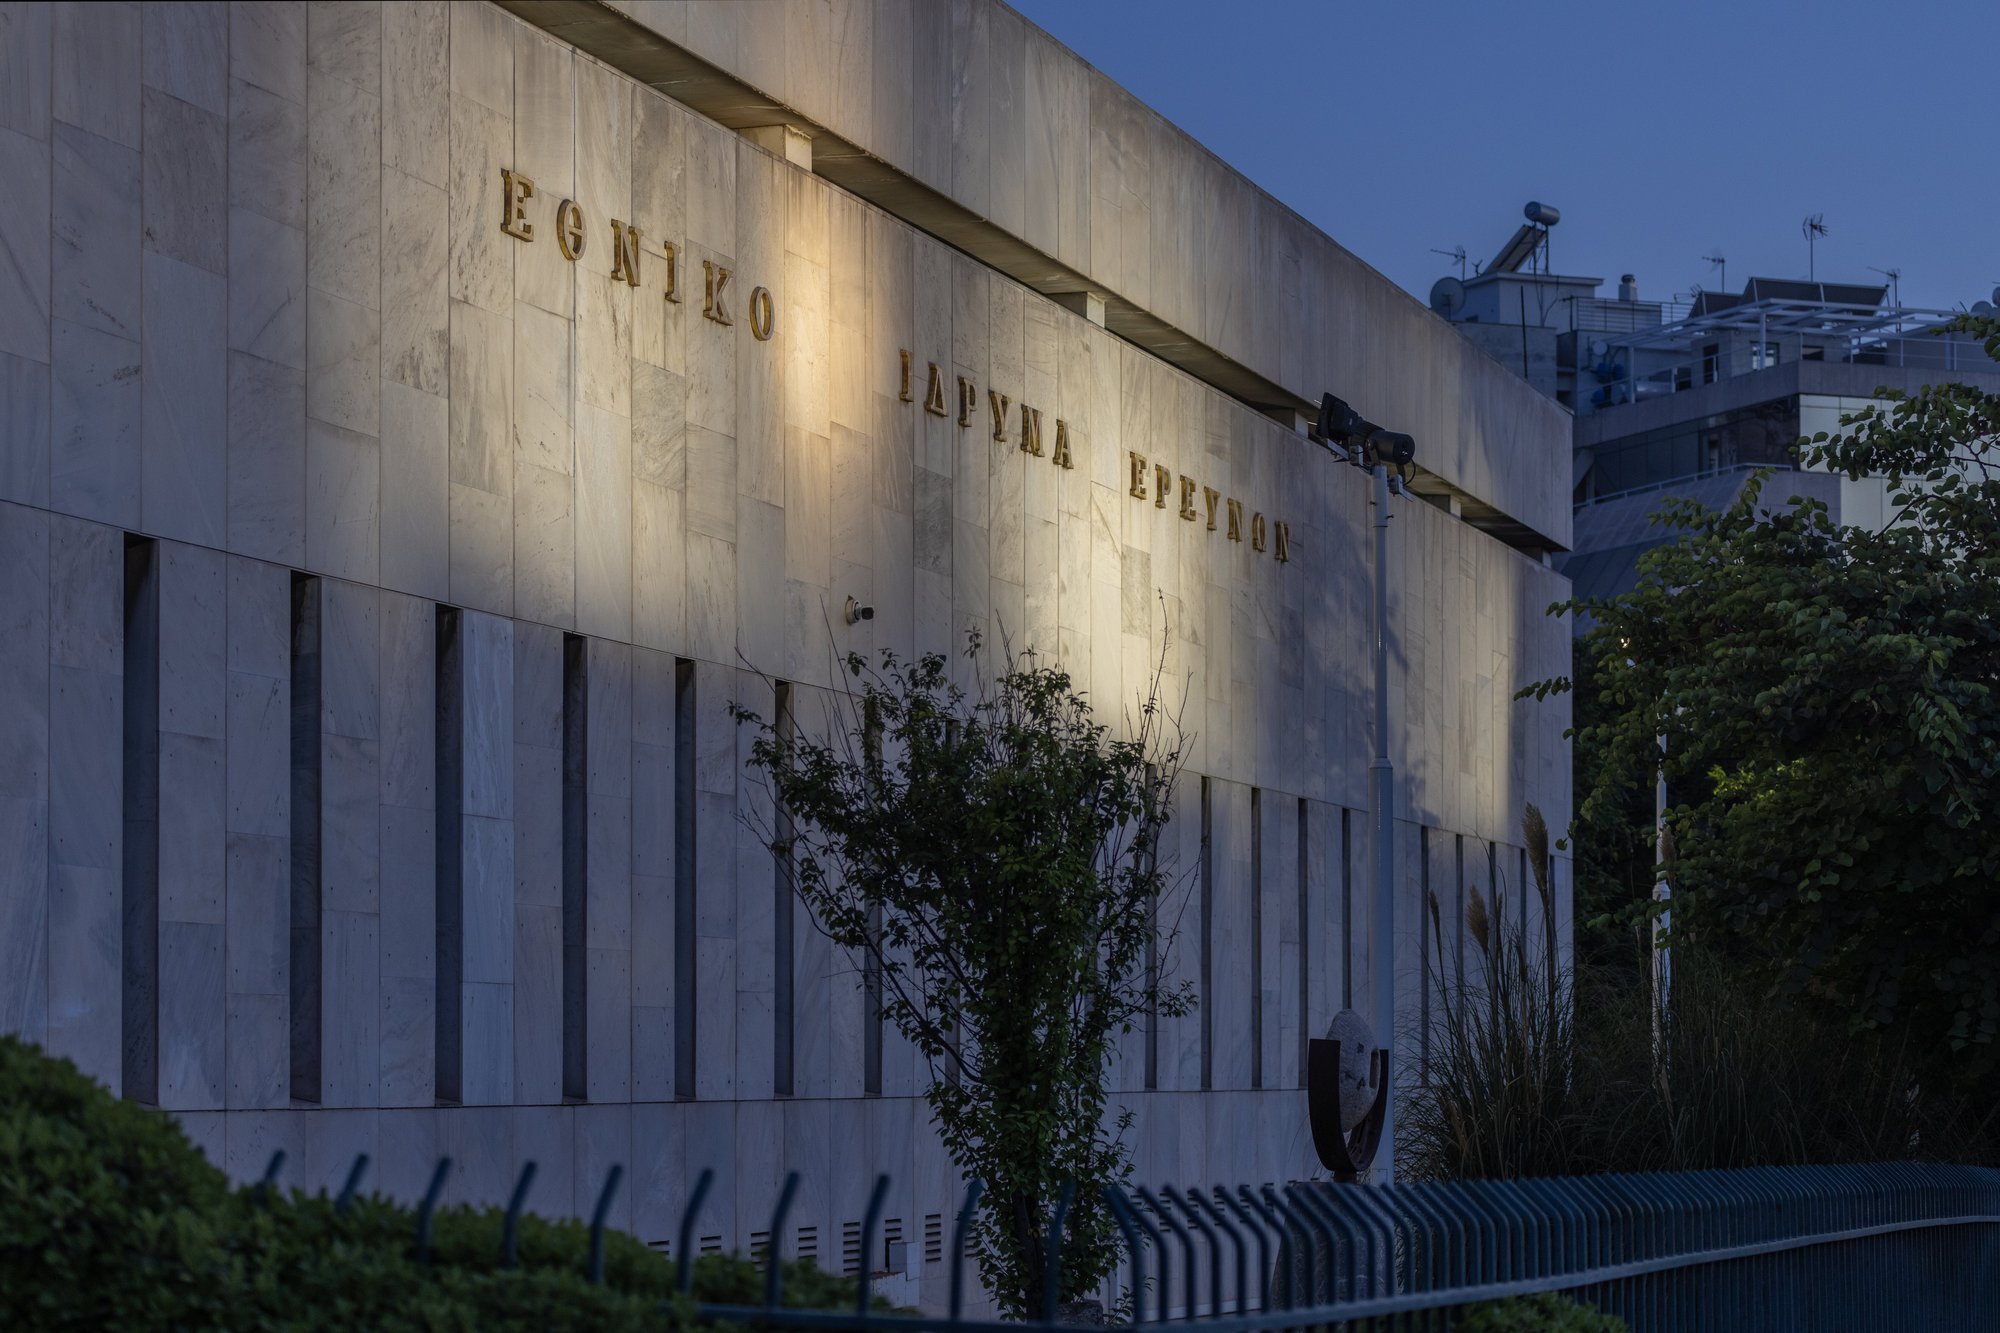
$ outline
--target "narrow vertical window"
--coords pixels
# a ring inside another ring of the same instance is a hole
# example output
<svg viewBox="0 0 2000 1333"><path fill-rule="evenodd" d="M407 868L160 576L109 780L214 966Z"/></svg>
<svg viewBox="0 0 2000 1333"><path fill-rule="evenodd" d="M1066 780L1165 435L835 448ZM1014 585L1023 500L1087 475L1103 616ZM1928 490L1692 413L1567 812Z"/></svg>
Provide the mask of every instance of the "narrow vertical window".
<svg viewBox="0 0 2000 1333"><path fill-rule="evenodd" d="M877 952L882 937L883 921L879 902L868 906L866 929L870 943L864 959L863 1094L878 1097L883 1091L883 980L881 963ZM882 732L880 718L871 703L867 705L863 736L865 765L871 781L880 781L882 760Z"/></svg>
<svg viewBox="0 0 2000 1333"><path fill-rule="evenodd" d="M1297 976L1299 1013L1297 1063L1299 1086L1304 1088L1311 1034L1310 981L1312 962L1308 860L1309 852L1309 803L1304 797L1297 804Z"/></svg>
<svg viewBox="0 0 2000 1333"><path fill-rule="evenodd" d="M1250 903L1250 950L1251 1088L1263 1088L1263 1038L1264 1028L1263 989L1264 965L1262 929L1263 921L1262 828L1262 789L1252 787L1250 795L1250 840L1251 862Z"/></svg>
<svg viewBox="0 0 2000 1333"><path fill-rule="evenodd" d="M773 813L774 840L782 850L774 852L773 893L773 1019L773 1091L776 1096L794 1095L794 1028L795 1016L794 935L795 909L794 864L790 843L794 832L790 811L781 799L777 801ZM793 690L789 682L780 681L775 684L774 724L785 765L789 768L794 731Z"/></svg>
<svg viewBox="0 0 2000 1333"><path fill-rule="evenodd" d="M157 545L153 540L128 537L125 550L123 699L122 1030L122 1087L125 1097L147 1104L157 1103L158 925L158 740L159 670Z"/></svg>
<svg viewBox="0 0 2000 1333"><path fill-rule="evenodd" d="M1431 1036L1432 949L1435 930L1436 902L1432 886L1431 863L1429 847L1431 829L1426 824L1418 828L1420 887L1419 901L1420 977L1419 1015L1420 1078L1427 1082L1429 1077Z"/></svg>
<svg viewBox="0 0 2000 1333"><path fill-rule="evenodd" d="M434 693L435 837L436 889L435 918L435 1035L436 1097L439 1102L458 1103L462 1094L463 907L463 679L459 609L448 606L437 607Z"/></svg>
<svg viewBox="0 0 2000 1333"><path fill-rule="evenodd" d="M322 1056L321 743L322 731L321 584L316 577L294 573L292 580L290 652L290 909L289 913L290 1095L294 1101L316 1103L322 1099Z"/></svg>
<svg viewBox="0 0 2000 1333"><path fill-rule="evenodd" d="M1342 1007L1351 1009L1353 1005L1353 980L1355 971L1356 957L1353 934L1351 811L1343 807L1341 814L1339 857L1340 861L1342 954L1344 961L1342 972Z"/></svg>
<svg viewBox="0 0 2000 1333"><path fill-rule="evenodd" d="M1200 789L1200 825L1201 841L1198 866L1200 948L1199 952L1200 1054L1200 1088L1213 1088L1213 937L1214 915L1212 828L1212 798L1210 778L1202 777Z"/></svg>
<svg viewBox="0 0 2000 1333"><path fill-rule="evenodd" d="M697 929L695 816L696 804L695 670L693 662L677 659L674 737L674 947L675 1097L682 1099L695 1098Z"/></svg>
<svg viewBox="0 0 2000 1333"><path fill-rule="evenodd" d="M568 1100L588 1100L587 1036L588 782L588 646L583 635L564 635L562 745L562 1039L563 1096Z"/></svg>

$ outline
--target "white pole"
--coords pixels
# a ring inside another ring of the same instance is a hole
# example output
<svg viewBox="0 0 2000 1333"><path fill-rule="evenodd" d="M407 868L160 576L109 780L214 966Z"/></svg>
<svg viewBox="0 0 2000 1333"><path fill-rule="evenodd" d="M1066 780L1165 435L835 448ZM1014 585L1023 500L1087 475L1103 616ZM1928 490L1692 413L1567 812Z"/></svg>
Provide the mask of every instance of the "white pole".
<svg viewBox="0 0 2000 1333"><path fill-rule="evenodd" d="M1374 623L1375 755L1369 766L1372 837L1375 877L1373 924L1374 1005L1383 1046L1393 1053L1397 1051L1394 976L1393 771L1390 755L1387 642L1388 466L1378 463L1373 468L1375 483ZM1392 1061L1389 1086L1383 1090L1384 1112L1378 1158L1383 1164L1375 1178L1382 1183L1394 1183L1395 1120L1394 1086L1397 1070Z"/></svg>

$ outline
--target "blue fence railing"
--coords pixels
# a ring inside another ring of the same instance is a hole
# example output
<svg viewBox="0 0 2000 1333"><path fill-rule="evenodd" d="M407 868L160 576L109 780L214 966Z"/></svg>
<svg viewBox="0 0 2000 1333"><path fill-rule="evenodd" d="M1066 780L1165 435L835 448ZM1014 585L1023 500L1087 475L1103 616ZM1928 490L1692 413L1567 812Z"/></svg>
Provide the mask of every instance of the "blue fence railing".
<svg viewBox="0 0 2000 1333"><path fill-rule="evenodd" d="M1949 1333L2000 1330L2000 1169L1897 1163L1366 1187L1320 1183L1230 1190L1113 1190L1107 1198L1126 1240L1121 1314L1134 1325L1191 1321L1207 1333L1248 1333L1312 1327L1448 1328L1448 1311L1484 1301L1543 1292L1563 1293L1625 1319L1635 1333L1765 1331ZM941 1315L884 1314L869 1309L866 1272L857 1309L846 1311L785 1311L781 1322L797 1327L856 1330L950 1329L996 1333L1022 1325L964 1318L963 1229L977 1186L961 1209L948 1309ZM704 1307L725 1322L766 1319L779 1298L774 1285L766 1307ZM886 1180L879 1180L862 1243L867 1253ZM690 1200L682 1233L691 1235L700 1189ZM1060 1223L1051 1228L1051 1258L1060 1261ZM1052 1290L1040 1323L1055 1322ZM782 1207L767 1235L783 1235Z"/></svg>

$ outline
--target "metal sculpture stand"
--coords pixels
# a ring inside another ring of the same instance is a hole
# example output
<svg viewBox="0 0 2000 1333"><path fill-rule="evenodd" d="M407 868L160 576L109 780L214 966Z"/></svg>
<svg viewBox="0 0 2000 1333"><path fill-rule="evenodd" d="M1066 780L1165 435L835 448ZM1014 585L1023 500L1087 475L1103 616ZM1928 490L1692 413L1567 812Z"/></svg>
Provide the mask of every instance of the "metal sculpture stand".
<svg viewBox="0 0 2000 1333"><path fill-rule="evenodd" d="M1389 1051L1379 1047L1370 1055L1370 1081L1376 1091L1371 1106L1351 1133L1343 1132L1341 1121L1341 1042L1330 1039L1309 1040L1307 1079L1309 1121L1316 1152L1321 1162L1341 1183L1353 1183L1370 1165L1379 1147L1387 1103L1389 1079Z"/></svg>

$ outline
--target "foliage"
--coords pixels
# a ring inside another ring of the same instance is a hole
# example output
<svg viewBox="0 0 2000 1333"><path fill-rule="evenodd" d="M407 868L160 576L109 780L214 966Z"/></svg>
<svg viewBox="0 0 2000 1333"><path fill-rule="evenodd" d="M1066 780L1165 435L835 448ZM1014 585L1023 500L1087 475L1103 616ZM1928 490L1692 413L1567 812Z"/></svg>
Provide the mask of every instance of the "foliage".
<svg viewBox="0 0 2000 1333"><path fill-rule="evenodd" d="M1721 512L1676 502L1659 517L1678 537L1641 558L1639 586L1611 600L1578 600L1555 609L1593 617L1579 649L1596 675L1607 712L1578 739L1602 759L1580 811L1584 823L1613 813L1665 763L1671 797L1676 926L1763 982L1848 1020L1857 1032L1908 1033L1931 1079L1991 1090L2000 1080L2000 733L2000 483L1994 469L2000 398L1963 384L1936 384L1909 398L1891 394L1801 445L1803 460L1850 477L1886 477L1892 517L1880 528L1835 523L1822 502L1769 505L1762 477ZM1968 317L1958 322L2000 357L2000 324ZM1560 678L1533 687L1540 695L1569 685Z"/></svg>
<svg viewBox="0 0 2000 1333"><path fill-rule="evenodd" d="M989 681L979 671L976 635L965 652L972 689L956 684L941 653L906 663L885 652L877 669L851 654L846 667L858 687L839 696L826 740L784 732L738 707L737 718L758 728L751 761L767 777L783 819L763 832L777 853L794 859L797 890L830 940L866 958L881 987L880 1011L930 1064L927 1102L954 1163L989 1187L976 1232L982 1276L1005 1311L1022 1315L1040 1302L1047 1221L1063 1182L1075 1182L1059 1284L1063 1299L1088 1294L1114 1263L1116 1234L1099 1192L1129 1171L1125 1113L1107 1125L1106 1067L1115 1040L1151 1008L1172 1016L1188 1010L1188 991L1158 984L1171 931L1158 932L1159 908L1177 882L1159 847L1180 765L1179 735L1160 700L1157 676L1127 739L1114 739L1064 672L1021 654Z"/></svg>
<svg viewBox="0 0 2000 1333"><path fill-rule="evenodd" d="M1949 1086L1927 1084L1909 1038L1884 1032L1853 1033L1844 1018L1763 987L1699 944L1682 941L1673 948L1672 1002L1657 1031L1648 982L1624 967L1545 968L1516 926L1511 935L1493 930L1476 888L1467 907L1467 930L1478 943L1480 967L1456 993L1438 990L1425 1077L1407 1099L1400 1120L1401 1150L1413 1179L1448 1180L1919 1159L1962 1160L1991 1153L1993 1106Z"/></svg>
<svg viewBox="0 0 2000 1333"><path fill-rule="evenodd" d="M588 1229L580 1223L520 1219L516 1269L501 1266L502 1215L497 1209L447 1208L436 1213L430 1258L417 1257L412 1210L380 1198L360 1197L343 1213L325 1196L232 1189L169 1117L112 1096L71 1066L10 1037L0 1037L0 1326L10 1329L425 1330L674 1330L700 1325L689 1300L674 1291L674 1267L628 1235L605 1234L605 1283L588 1281ZM762 1302L763 1269L735 1256L706 1256L694 1264L694 1300L743 1304ZM787 1264L784 1292L788 1307L851 1307L855 1288L806 1264Z"/></svg>
<svg viewBox="0 0 2000 1333"><path fill-rule="evenodd" d="M1540 1293L1532 1296L1484 1303L1467 1308L1452 1324L1455 1333L1625 1333L1628 1327L1623 1320L1555 1293Z"/></svg>

